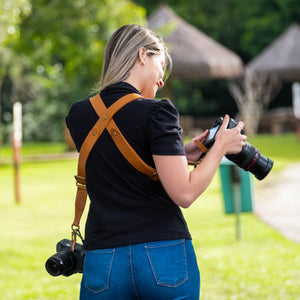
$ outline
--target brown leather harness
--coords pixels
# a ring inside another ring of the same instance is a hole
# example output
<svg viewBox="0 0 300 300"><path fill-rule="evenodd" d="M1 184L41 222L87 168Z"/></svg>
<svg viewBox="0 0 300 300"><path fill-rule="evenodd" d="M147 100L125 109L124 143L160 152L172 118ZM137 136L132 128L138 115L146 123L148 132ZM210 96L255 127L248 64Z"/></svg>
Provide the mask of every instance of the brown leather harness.
<svg viewBox="0 0 300 300"><path fill-rule="evenodd" d="M99 94L91 98L90 101L99 118L85 139L81 147L79 155L78 164L77 175L75 176L77 188L75 203L75 215L72 226L72 232L73 248L75 245L76 239L76 235L82 237L79 229L79 225L86 203L87 196L86 183L86 163L89 155L93 147L105 129L107 130L118 149L131 165L139 171L153 180L159 180L156 170L152 167L145 163L127 141L116 124L113 119L114 114L124 106L130 102L143 97L141 95L132 93L134 94L129 94L119 99L108 108L107 109Z"/></svg>

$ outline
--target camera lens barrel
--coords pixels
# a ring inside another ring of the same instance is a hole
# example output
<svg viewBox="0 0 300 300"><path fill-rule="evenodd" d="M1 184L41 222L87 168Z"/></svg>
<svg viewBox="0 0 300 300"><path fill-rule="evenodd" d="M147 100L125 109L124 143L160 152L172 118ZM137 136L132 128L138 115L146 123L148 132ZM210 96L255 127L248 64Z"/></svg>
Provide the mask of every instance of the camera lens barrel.
<svg viewBox="0 0 300 300"><path fill-rule="evenodd" d="M233 162L238 166L246 171L248 171L252 173L259 180L261 180L265 178L273 167L273 161L269 158L267 158L260 153L259 150L250 144L246 142L246 145L243 147L241 152L237 154L227 155L226 157Z"/></svg>
<svg viewBox="0 0 300 300"><path fill-rule="evenodd" d="M63 275L67 274L71 271L76 267L76 258L74 254L70 251L62 251L55 254L48 259L45 264L45 267L47 271L50 275L55 276Z"/></svg>
<svg viewBox="0 0 300 300"><path fill-rule="evenodd" d="M62 263L61 259L57 259L57 258L50 257L46 262L45 266L48 273L53 276L57 276L61 275L64 269L63 267L63 263Z"/></svg>
<svg viewBox="0 0 300 300"><path fill-rule="evenodd" d="M253 173L257 179L261 180L265 178L269 173L273 166L274 162L269 158L267 158L260 153L257 159L249 169L249 171Z"/></svg>

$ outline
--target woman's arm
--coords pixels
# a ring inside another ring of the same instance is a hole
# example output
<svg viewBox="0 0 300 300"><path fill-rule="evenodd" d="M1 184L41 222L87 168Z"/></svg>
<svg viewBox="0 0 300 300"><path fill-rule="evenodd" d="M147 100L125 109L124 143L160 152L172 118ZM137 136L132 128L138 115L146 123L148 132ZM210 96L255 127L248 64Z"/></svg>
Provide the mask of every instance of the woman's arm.
<svg viewBox="0 0 300 300"><path fill-rule="evenodd" d="M155 166L162 184L170 197L176 204L184 208L189 207L204 191L210 183L214 176L224 155L239 153L245 144L246 136L240 133L244 125L241 121L234 129L226 129L229 121L229 116L226 115L222 124L216 136L216 140L213 146L200 163L194 170L189 171L186 156L173 156L153 155Z"/></svg>

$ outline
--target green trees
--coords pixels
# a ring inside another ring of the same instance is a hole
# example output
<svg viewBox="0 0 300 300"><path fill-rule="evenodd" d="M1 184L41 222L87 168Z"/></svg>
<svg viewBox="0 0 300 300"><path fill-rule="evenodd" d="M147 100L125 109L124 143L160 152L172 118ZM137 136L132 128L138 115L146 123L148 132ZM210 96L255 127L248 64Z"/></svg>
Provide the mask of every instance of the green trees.
<svg viewBox="0 0 300 300"><path fill-rule="evenodd" d="M1 51L0 57L1 71L0 75L1 103L2 109L0 115L2 138L7 141L10 129L7 124L11 124L11 109L13 102L20 101L24 103L24 124L23 128L24 140L61 140L63 136L63 126L64 118L71 103L88 96L94 83L100 75L106 40L116 28L127 23L134 23L145 24L145 9L129 1L123 0L68 0L60 1L52 0L10 1L1 0L1 9L5 9L11 16L18 14L16 20L12 25L8 24L8 20L2 20L1 24L7 33L5 37L1 39L1 48L5 46L5 51ZM11 37L9 26L14 26L16 33ZM15 8L18 3L19 9Z"/></svg>
<svg viewBox="0 0 300 300"><path fill-rule="evenodd" d="M240 55L244 61L246 63L256 55L288 27L291 23L300 21L300 6L298 0L254 0L250 1L244 0L228 0L224 1L214 0L191 0L187 2L184 0L165 0L164 2L172 8L178 15L197 28ZM154 0L150 1L144 0L134 0L134 2L146 8L148 14L155 10L161 2L160 0Z"/></svg>
<svg viewBox="0 0 300 300"><path fill-rule="evenodd" d="M88 96L95 82L100 76L103 54L107 39L116 28L126 23L146 24L146 13L150 14L159 4L161 0L131 0L0 0L0 141L7 142L9 138L12 115L12 104L16 101L23 101L24 117L24 140L61 140L63 136L62 125L70 103ZM247 63L292 23L300 20L300 7L297 0L229 0L225 1L211 0L191 0L187 2L182 0L164 0L168 5L179 15L190 23L235 52ZM226 81L198 81L181 83L177 81L172 84L176 96L174 100L181 113L198 115L219 114L223 111L234 112L237 108L228 91ZM192 102L189 95L196 99Z"/></svg>

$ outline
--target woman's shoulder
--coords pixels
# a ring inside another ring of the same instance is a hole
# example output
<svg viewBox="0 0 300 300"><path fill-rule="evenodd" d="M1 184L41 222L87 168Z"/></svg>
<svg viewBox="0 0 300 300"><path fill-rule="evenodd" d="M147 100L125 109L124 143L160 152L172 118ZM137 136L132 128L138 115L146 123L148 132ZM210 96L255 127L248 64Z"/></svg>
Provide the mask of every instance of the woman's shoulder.
<svg viewBox="0 0 300 300"><path fill-rule="evenodd" d="M145 106L151 109L153 113L161 111L167 111L172 112L177 114L178 112L176 108L172 102L170 100L166 99L160 99L162 100L155 99L151 99L146 98L142 99L139 99L137 100L140 104Z"/></svg>
<svg viewBox="0 0 300 300"><path fill-rule="evenodd" d="M163 100L155 100L155 102L153 104L152 114L155 115L157 115L161 117L170 118L175 118L177 119L179 115L178 111L174 105L171 101L166 99L161 99Z"/></svg>
<svg viewBox="0 0 300 300"><path fill-rule="evenodd" d="M68 127L77 127L78 124L82 124L87 123L88 126L91 126L92 122L95 122L97 116L93 109L91 104L90 103L89 99L84 99L73 103L66 117L66 122Z"/></svg>
<svg viewBox="0 0 300 300"><path fill-rule="evenodd" d="M86 109L90 107L89 99L88 98L86 99L77 101L72 104L70 108L69 113L71 112L74 113L82 111L84 109Z"/></svg>

